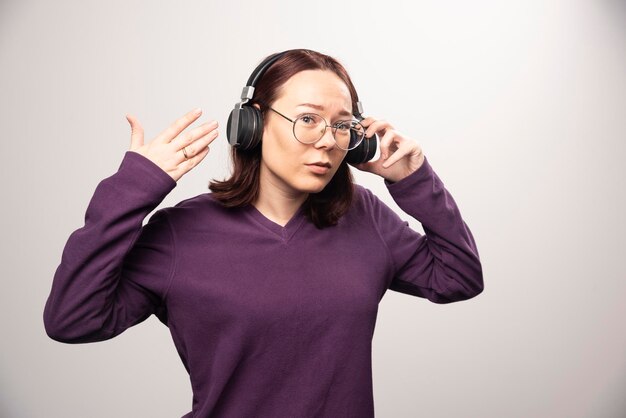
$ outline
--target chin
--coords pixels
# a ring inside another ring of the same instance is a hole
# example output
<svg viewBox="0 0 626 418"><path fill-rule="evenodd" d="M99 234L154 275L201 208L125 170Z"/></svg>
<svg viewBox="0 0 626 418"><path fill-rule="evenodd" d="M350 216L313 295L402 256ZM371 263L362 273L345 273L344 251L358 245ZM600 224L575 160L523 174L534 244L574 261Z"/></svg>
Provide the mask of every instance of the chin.
<svg viewBox="0 0 626 418"><path fill-rule="evenodd" d="M326 186L330 182L325 179L319 178L320 179L305 182L295 185L295 188L303 192L310 193L318 193L322 191Z"/></svg>
<svg viewBox="0 0 626 418"><path fill-rule="evenodd" d="M315 194L321 192L324 188L327 185L325 184L318 187L309 187L299 188L302 192Z"/></svg>

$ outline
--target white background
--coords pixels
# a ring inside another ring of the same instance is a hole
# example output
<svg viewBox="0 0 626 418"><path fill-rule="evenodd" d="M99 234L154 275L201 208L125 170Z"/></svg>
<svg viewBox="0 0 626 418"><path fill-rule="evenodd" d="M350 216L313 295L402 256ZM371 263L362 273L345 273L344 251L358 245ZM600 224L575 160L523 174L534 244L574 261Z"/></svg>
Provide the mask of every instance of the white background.
<svg viewBox="0 0 626 418"><path fill-rule="evenodd" d="M228 175L226 120L252 70L265 55L291 48L310 48L337 58L349 70L368 116L389 120L399 131L419 141L429 161L454 197L477 242L483 266L485 290L478 298L441 306L423 299L388 291L381 302L374 340L373 359L376 416L385 418L520 417L616 418L626 416L626 276L623 264L626 253L626 3L617 0L435 1L233 1L229 2L153 1L5 1L0 2L0 136L2 180L0 291L0 416L8 417L179 417L191 409L191 387L168 331L154 316L111 340L94 344L61 344L46 337L42 312L67 237L83 224L84 212L98 182L114 173L131 141L125 113L137 115L149 140L184 113L200 105L205 113L194 126L212 118L221 124L220 134L203 163L182 179L160 208L207 191L208 180ZM357 180L398 211L379 176L352 168ZM420 222L401 212L401 216L422 232Z"/></svg>

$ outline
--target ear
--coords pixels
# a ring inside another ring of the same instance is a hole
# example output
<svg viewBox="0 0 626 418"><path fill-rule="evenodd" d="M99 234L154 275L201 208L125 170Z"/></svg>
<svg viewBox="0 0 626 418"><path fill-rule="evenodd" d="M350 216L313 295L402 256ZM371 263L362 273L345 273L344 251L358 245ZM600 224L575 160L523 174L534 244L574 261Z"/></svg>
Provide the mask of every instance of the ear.
<svg viewBox="0 0 626 418"><path fill-rule="evenodd" d="M260 110L260 105L258 103L254 103L253 106Z"/></svg>

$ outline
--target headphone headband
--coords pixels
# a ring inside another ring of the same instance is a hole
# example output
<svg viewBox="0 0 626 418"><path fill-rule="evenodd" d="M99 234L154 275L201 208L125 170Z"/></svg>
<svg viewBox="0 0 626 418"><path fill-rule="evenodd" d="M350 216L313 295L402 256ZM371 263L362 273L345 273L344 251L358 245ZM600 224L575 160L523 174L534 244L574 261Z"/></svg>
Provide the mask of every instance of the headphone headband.
<svg viewBox="0 0 626 418"><path fill-rule="evenodd" d="M276 53L268 57L257 66L249 77L246 85L243 89L240 97L242 101L240 104L243 105L253 97L256 84L268 68L283 55L288 52L296 50L297 49L292 49ZM357 118L362 119L363 108L361 103L358 98L358 93L355 92L356 96L356 102L357 110L356 114L353 113Z"/></svg>
<svg viewBox="0 0 626 418"><path fill-rule="evenodd" d="M267 68L268 68L283 55L292 50L287 50L285 51L276 53L267 58L258 65L250 76L247 82L247 86L250 86L254 87L258 81L265 72Z"/></svg>
<svg viewBox="0 0 626 418"><path fill-rule="evenodd" d="M252 99L254 91L256 84L261 77L265 72L269 66L270 66L284 54L289 51L283 51L272 55L261 62L255 69L249 77L247 83L244 87L242 91L241 98L242 102L239 104L243 104Z"/></svg>

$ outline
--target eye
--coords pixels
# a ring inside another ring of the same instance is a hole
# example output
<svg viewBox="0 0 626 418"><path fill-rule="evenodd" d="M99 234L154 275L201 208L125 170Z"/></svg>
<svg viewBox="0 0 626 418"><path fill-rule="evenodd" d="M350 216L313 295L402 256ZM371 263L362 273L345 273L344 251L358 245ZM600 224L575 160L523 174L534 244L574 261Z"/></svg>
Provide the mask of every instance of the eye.
<svg viewBox="0 0 626 418"><path fill-rule="evenodd" d="M343 131L347 131L351 128L351 124L350 121L338 121L335 125L335 127L339 130Z"/></svg>
<svg viewBox="0 0 626 418"><path fill-rule="evenodd" d="M320 117L314 114L304 114L298 117L299 121L305 125L313 126L317 126L321 121Z"/></svg>

